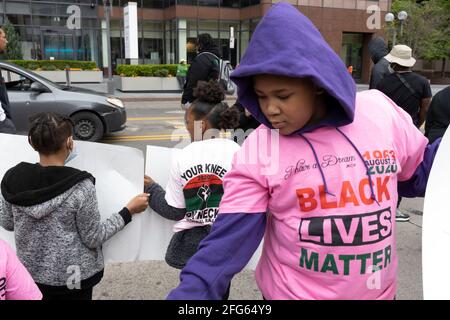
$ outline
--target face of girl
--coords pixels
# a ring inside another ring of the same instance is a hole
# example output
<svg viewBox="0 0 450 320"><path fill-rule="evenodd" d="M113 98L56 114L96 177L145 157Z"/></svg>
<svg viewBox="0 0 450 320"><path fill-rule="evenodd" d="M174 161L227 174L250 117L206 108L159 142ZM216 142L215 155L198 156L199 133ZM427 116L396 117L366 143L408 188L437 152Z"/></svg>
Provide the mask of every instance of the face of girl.
<svg viewBox="0 0 450 320"><path fill-rule="evenodd" d="M308 125L320 121L325 115L326 110L324 104L320 103L320 99L318 99L318 92L317 88L310 80L283 76L269 75L258 75L254 77L254 90L258 98L261 110L272 125L274 129L279 129L280 134L284 135L288 135Z"/></svg>
<svg viewBox="0 0 450 320"><path fill-rule="evenodd" d="M207 128L207 121L203 119L196 119L195 116L194 112L192 112L193 106L191 106L185 113L185 124L191 138L191 141L202 140L203 134L204 132ZM195 135L196 130L197 131L197 135Z"/></svg>

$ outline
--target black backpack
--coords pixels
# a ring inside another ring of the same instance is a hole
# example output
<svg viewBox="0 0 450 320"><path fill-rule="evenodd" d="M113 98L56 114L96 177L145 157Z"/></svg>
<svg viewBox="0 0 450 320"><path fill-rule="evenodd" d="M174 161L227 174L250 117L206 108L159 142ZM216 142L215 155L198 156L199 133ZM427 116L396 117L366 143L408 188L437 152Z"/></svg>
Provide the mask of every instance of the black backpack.
<svg viewBox="0 0 450 320"><path fill-rule="evenodd" d="M230 61L221 59L217 56L214 54L210 52L204 52L199 54L199 56L203 54L208 54L214 57L217 62L217 64L219 71L219 76L217 80L223 89L225 93L229 95L233 95L235 91L235 86L233 82L231 81L230 76L233 69L232 68Z"/></svg>

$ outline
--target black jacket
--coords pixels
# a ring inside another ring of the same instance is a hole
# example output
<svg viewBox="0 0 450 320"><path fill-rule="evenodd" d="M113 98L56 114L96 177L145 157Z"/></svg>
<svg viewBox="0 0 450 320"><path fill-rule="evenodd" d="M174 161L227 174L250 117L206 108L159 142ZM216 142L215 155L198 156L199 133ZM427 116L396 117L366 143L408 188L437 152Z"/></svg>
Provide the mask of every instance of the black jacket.
<svg viewBox="0 0 450 320"><path fill-rule="evenodd" d="M430 145L436 140L444 135L446 130L450 123L450 85L436 94L433 98L428 111L426 119L425 128L425 135L429 140Z"/></svg>
<svg viewBox="0 0 450 320"><path fill-rule="evenodd" d="M9 100L5 84L3 77L1 75L1 68L0 70L0 99L1 107L4 111L8 119L11 119L10 106Z"/></svg>
<svg viewBox="0 0 450 320"><path fill-rule="evenodd" d="M186 77L186 81L183 89L182 102L184 104L188 102L192 103L195 99L193 91L196 86L198 81L208 81L212 79L219 79L219 62L213 55L209 54L200 54L203 52L210 52L214 54L220 58L220 54L217 47L212 47L204 50L198 54L191 64Z"/></svg>
<svg viewBox="0 0 450 320"><path fill-rule="evenodd" d="M370 78L369 89L375 89L380 80L386 76L390 74L389 68L389 62L384 58L388 53L388 49L386 44L382 38L377 37L371 40L368 45L371 58L374 64L371 74Z"/></svg>

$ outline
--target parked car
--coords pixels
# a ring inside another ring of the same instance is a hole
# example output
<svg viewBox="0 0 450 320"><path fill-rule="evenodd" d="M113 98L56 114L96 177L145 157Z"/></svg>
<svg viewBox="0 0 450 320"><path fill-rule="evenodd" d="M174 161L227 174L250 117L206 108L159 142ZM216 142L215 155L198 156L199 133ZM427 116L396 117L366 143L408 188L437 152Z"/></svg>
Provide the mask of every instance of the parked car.
<svg viewBox="0 0 450 320"><path fill-rule="evenodd" d="M94 141L100 141L104 134L125 129L126 111L121 100L111 96L91 90L57 84L31 71L22 68L14 64L4 62L0 62L0 67L7 89L11 107L11 117L19 133L27 133L29 124L29 117L34 114L42 112L54 112L68 116L74 121L74 137L79 140Z"/></svg>

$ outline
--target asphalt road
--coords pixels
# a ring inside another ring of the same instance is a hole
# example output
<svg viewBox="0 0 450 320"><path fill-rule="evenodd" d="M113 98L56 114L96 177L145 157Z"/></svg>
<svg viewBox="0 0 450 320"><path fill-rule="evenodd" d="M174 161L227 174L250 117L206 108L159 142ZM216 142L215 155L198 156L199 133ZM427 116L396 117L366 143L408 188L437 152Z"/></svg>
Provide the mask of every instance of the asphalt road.
<svg viewBox="0 0 450 320"><path fill-rule="evenodd" d="M187 133L184 128L184 114L179 108L178 101L149 101L145 102L126 102L128 118L126 130L105 137L104 143L123 145L140 149L144 152L147 145L154 145L172 147L178 144L181 138L185 138ZM168 292L178 284L179 271L167 266L164 261L143 261L141 262L111 264L106 266L105 277L94 290L94 299L164 299ZM397 299L422 299L421 242L423 199L405 199L400 206L411 214L411 222L397 223L397 249L399 258L398 279L398 292ZM231 289L230 299L262 299L251 271L243 271L234 278Z"/></svg>

